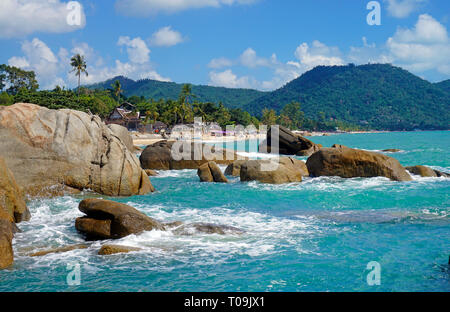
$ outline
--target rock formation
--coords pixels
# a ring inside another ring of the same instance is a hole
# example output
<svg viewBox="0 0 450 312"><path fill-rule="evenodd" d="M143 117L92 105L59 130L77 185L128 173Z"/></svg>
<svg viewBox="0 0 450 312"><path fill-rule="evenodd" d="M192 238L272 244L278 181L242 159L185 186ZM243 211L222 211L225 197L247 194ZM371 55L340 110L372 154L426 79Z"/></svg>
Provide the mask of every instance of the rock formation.
<svg viewBox="0 0 450 312"><path fill-rule="evenodd" d="M86 199L79 203L79 210L87 215L84 217L77 218L75 225L76 229L85 235L89 239L118 239L133 234L138 234L144 231L159 230L164 230L164 226L157 221L149 217L130 206L112 201L99 199Z"/></svg>
<svg viewBox="0 0 450 312"><path fill-rule="evenodd" d="M32 104L19 103L14 105L0 108L0 156L5 158L6 163L13 172L18 184L30 195L45 194L45 190L56 185L63 185L77 189L90 189L101 194L116 196L129 196L151 192L153 188L148 177L142 169L136 156L132 154L120 139L97 117L78 111L65 109L57 110L52 110Z"/></svg>
<svg viewBox="0 0 450 312"><path fill-rule="evenodd" d="M412 178L396 159L379 153L371 152L348 148L324 148L309 157L306 164L310 175L314 177L325 176L339 176L344 178L363 177L374 177L383 176L395 181L410 181Z"/></svg>
<svg viewBox="0 0 450 312"><path fill-rule="evenodd" d="M199 167L197 173L202 183L203 182L211 182L224 183L228 183L228 180L224 175L220 169L215 162L207 162L209 163L205 163Z"/></svg>

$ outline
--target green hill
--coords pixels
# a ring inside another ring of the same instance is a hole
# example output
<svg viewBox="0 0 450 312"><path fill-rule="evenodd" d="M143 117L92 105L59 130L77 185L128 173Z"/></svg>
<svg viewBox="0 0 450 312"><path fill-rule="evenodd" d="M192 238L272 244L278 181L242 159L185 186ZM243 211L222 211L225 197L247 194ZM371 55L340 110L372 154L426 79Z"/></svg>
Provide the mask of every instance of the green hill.
<svg viewBox="0 0 450 312"><path fill-rule="evenodd" d="M448 92L450 92L450 79L437 83L435 83L435 87L436 86Z"/></svg>
<svg viewBox="0 0 450 312"><path fill-rule="evenodd" d="M177 100L183 85L181 84L170 82L164 82L147 79L136 81L120 76L100 83L88 86L91 89L109 89L114 81L119 80L121 83L125 96L142 96L156 100L163 99L168 99ZM221 87L217 87L198 85L192 85L192 91L198 101L203 102L210 102L218 104L220 101L226 106L230 108L237 108L241 107L268 93L255 90L247 89L233 89Z"/></svg>
<svg viewBox="0 0 450 312"><path fill-rule="evenodd" d="M448 89L449 81L438 84L433 84L414 75L403 69L386 64L373 64L357 66L351 64L346 66L320 66L311 70L279 89L263 96L244 106L244 109L251 113L260 114L263 108L275 109L278 113L288 102L297 101L301 103L301 107L307 117L318 120L323 113L327 120L335 119L359 125L364 125L373 129L396 130L431 129L450 129L450 93Z"/></svg>

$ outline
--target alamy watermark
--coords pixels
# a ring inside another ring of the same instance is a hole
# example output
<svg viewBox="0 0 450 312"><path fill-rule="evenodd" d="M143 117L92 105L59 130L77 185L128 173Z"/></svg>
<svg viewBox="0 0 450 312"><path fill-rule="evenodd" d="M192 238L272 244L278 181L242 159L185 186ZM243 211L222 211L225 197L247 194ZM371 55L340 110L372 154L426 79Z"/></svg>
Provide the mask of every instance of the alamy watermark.
<svg viewBox="0 0 450 312"><path fill-rule="evenodd" d="M379 2L377 1L370 1L367 5L367 10L371 10L367 16L367 24L371 26L375 25L380 26L381 24L381 6Z"/></svg>
<svg viewBox="0 0 450 312"><path fill-rule="evenodd" d="M381 266L379 262L375 261L372 261L367 264L366 269L366 270L370 270L370 271L367 275L366 279L369 286L380 286L381 284Z"/></svg>
<svg viewBox="0 0 450 312"><path fill-rule="evenodd" d="M82 8L81 4L77 1L71 1L69 2L68 2L66 7L68 11L67 18L66 16L66 21L69 26L81 26L82 22Z"/></svg>
<svg viewBox="0 0 450 312"><path fill-rule="evenodd" d="M69 272L66 277L66 281L69 286L77 286L81 285L81 266L79 263L73 262L75 263L68 263L65 269L69 271Z"/></svg>
<svg viewBox="0 0 450 312"><path fill-rule="evenodd" d="M259 132L253 124L246 127L239 125L228 125L224 130L216 124L208 124L203 123L202 118L194 118L194 124L189 126L183 125L175 126L172 130L170 139L175 140L171 148L171 156L176 161L190 160L199 161L205 160L210 161L220 161L225 160L229 161L242 160L247 158L234 151L247 152L257 152L267 154L264 161L260 161L260 171L274 171L278 169L280 156L279 155L279 126L271 126L270 131L270 135L262 141L258 134L267 133L268 127L264 125L259 126ZM204 134L214 134L214 144L202 144L209 142L204 140Z"/></svg>

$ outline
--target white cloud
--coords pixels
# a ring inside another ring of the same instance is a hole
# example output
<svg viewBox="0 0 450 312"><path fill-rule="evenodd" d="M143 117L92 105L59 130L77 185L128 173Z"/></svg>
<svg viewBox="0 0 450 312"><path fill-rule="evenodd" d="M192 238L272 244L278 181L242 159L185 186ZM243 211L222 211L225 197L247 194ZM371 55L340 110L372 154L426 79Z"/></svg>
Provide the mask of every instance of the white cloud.
<svg viewBox="0 0 450 312"><path fill-rule="evenodd" d="M210 81L210 85L231 88L251 88L252 86L251 82L249 77L245 76L240 78L232 72L233 71L229 69L222 72L216 72L214 71L209 73Z"/></svg>
<svg viewBox="0 0 450 312"><path fill-rule="evenodd" d="M319 41L315 40L310 47L307 43L303 43L296 48L295 55L298 60L299 60L301 65L307 70L308 70L320 65L326 65L330 66L335 65L343 65L344 63L343 59L340 56L340 52L338 48L334 47L329 47Z"/></svg>
<svg viewBox="0 0 450 312"><path fill-rule="evenodd" d="M221 57L223 58L218 58L212 59L208 65L209 68L218 69L226 67L229 67L233 65L233 61L229 59L225 58Z"/></svg>
<svg viewBox="0 0 450 312"><path fill-rule="evenodd" d="M394 35L387 40L386 46L395 63L417 73L434 69L445 74L450 74L448 66L450 63L450 41L445 27L427 14L419 15L417 23L413 29L398 29Z"/></svg>
<svg viewBox="0 0 450 312"><path fill-rule="evenodd" d="M196 9L210 7L218 8L224 5L244 4L250 4L259 0L117 0L115 6L117 11L124 15L133 16L146 16L155 15L159 13L172 13L190 9Z"/></svg>
<svg viewBox="0 0 450 312"><path fill-rule="evenodd" d="M86 20L83 8L81 6L81 21L80 25L71 26L67 22L67 15L71 12L67 7L67 2L62 2L58 0L0 0L0 37L8 38L25 36L37 32L61 33L69 32L85 27Z"/></svg>
<svg viewBox="0 0 450 312"><path fill-rule="evenodd" d="M139 79L148 78L163 81L170 81L170 78L162 76L155 71L149 60L149 50L142 45L143 41L138 38L132 39L126 37L122 37L118 39L123 45L127 46L128 54L128 61L124 62L116 59L111 66L105 65L103 60L94 49L86 43L72 43L75 45L71 49L61 48L55 54L41 39L35 38L31 41L23 41L22 46L23 56L14 56L9 59L8 64L14 66L27 70L31 70L35 71L41 89L53 89L56 85L63 86L76 87L78 78L71 72L70 61L71 56L78 53L86 57L88 76L82 76L82 84L90 84L103 81L121 75L134 79Z"/></svg>
<svg viewBox="0 0 450 312"><path fill-rule="evenodd" d="M58 58L45 43L37 38L35 38L31 41L23 41L21 49L25 56L19 57L13 57L8 60L9 65L21 68L25 70L33 70L36 74L39 82L43 88L50 88L54 86L52 82L56 80L60 77L57 77L63 67Z"/></svg>
<svg viewBox="0 0 450 312"><path fill-rule="evenodd" d="M405 18L407 17L413 12L420 8L423 4L427 2L429 0L385 0L388 4L387 10L390 15L397 18Z"/></svg>
<svg viewBox="0 0 450 312"><path fill-rule="evenodd" d="M137 64L143 64L148 62L150 58L150 51L147 46L145 42L139 37L132 39L127 36L120 36L118 42L118 46L126 46L128 55L131 62Z"/></svg>
<svg viewBox="0 0 450 312"><path fill-rule="evenodd" d="M152 38L150 39L150 43L155 46L161 46L168 47L176 45L183 42L185 40L179 31L172 30L170 26L168 26L160 29L152 35Z"/></svg>
<svg viewBox="0 0 450 312"><path fill-rule="evenodd" d="M240 59L241 64L247 67L253 68L261 66L263 67L267 67L271 64L270 60L264 58L258 57L256 53L252 48L248 48L241 54ZM273 56L272 59L274 58Z"/></svg>

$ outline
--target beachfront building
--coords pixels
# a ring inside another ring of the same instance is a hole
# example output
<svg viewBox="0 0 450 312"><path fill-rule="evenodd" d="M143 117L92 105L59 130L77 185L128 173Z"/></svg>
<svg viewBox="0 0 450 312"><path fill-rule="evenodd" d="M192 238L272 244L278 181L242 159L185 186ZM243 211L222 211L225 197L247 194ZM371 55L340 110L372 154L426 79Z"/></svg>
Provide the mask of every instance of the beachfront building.
<svg viewBox="0 0 450 312"><path fill-rule="evenodd" d="M129 103L123 103L120 107L116 107L111 113L108 117L105 122L107 124L117 124L127 128L130 131L137 131L140 127L141 123L140 112L136 110L135 106Z"/></svg>

